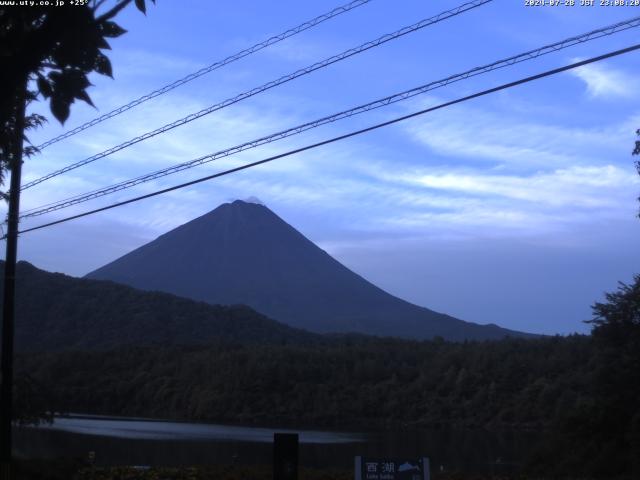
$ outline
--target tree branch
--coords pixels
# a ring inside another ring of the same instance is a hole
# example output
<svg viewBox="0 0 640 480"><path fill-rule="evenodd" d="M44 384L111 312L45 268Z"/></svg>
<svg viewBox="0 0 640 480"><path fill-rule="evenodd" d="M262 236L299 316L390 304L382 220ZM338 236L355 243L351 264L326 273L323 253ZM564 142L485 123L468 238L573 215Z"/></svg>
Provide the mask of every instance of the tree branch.
<svg viewBox="0 0 640 480"><path fill-rule="evenodd" d="M132 0L122 0L111 9L95 19L99 23L110 19L114 17L123 9L129 4L130 4Z"/></svg>

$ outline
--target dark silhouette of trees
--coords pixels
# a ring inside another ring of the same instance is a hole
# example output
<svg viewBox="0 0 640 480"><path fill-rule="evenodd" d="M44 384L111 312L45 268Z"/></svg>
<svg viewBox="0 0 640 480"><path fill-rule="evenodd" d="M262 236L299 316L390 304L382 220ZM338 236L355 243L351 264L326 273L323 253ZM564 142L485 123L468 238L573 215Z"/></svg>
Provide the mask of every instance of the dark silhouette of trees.
<svg viewBox="0 0 640 480"><path fill-rule="evenodd" d="M0 8L0 181L4 178L5 170L12 168L12 160L22 149L23 141L28 141L23 131L42 125L44 117L34 114L28 115L21 121L26 106L40 96L49 101L51 112L63 124L69 116L71 104L77 99L93 105L87 90L91 85L87 77L92 71L112 77L112 68L109 60L103 51L110 48L107 39L119 36L126 32L112 19L133 0L120 0L102 14L98 10L106 2L98 0L81 5L53 6L17 6ZM22 153L27 157L35 153L35 147L27 146ZM145 0L136 0L135 4L141 11L145 12Z"/></svg>
<svg viewBox="0 0 640 480"><path fill-rule="evenodd" d="M632 155L640 155L640 140L636 140L634 150L633 149ZM639 175L640 175L640 161L636 161L635 164L637 170ZM636 132L637 135L640 136L640 130L639 128ZM640 203L640 197L639 195L638 200ZM640 217L640 212L639 210L638 217Z"/></svg>
<svg viewBox="0 0 640 480"><path fill-rule="evenodd" d="M107 39L118 37L126 32L112 19L134 0L118 0L103 13L98 12L106 1L94 0L83 5L49 6L17 6L0 8L0 184L17 156L32 156L36 150L32 144L23 149L23 141L28 141L25 131L42 125L45 119L42 115L30 114L23 118L26 107L40 96L48 100L52 114L63 124L69 116L71 105L78 99L93 105L87 90L91 85L87 76L92 72L112 76L112 65L103 50L111 49ZM138 9L145 13L145 0L135 0Z"/></svg>
<svg viewBox="0 0 640 480"><path fill-rule="evenodd" d="M73 351L23 354L19 357L20 365L60 399L63 411L254 424L343 427L540 429L550 426L558 418L587 400L592 353L591 338L584 336L457 343L427 341L419 342L375 337L335 337L323 343L277 345L241 344L223 340L207 345L160 347L131 347L105 351Z"/></svg>
<svg viewBox="0 0 640 480"><path fill-rule="evenodd" d="M0 194L9 204L3 308L2 343L2 385L0 397L0 452L1 474L5 474L11 451L10 423L12 416L14 287L21 170L23 159L36 153L37 148L30 144L25 132L44 123L45 117L35 114L27 114L27 105L41 97L48 101L53 116L62 123L68 119L71 104L77 99L94 105L86 90L91 86L87 76L93 72L112 76L112 66L103 51L110 48L107 39L120 36L126 31L112 20L134 0L120 0L108 3L104 0L92 0L76 5L69 2L65 6L23 5L0 7L0 184L4 183L6 172L11 171L10 191ZM21 405L34 407L38 405L33 395L22 396ZM28 408L15 411L23 418L35 418L36 413ZM145 0L135 0L136 7L144 13L146 9ZM31 385L26 378L21 378L17 385Z"/></svg>
<svg viewBox="0 0 640 480"><path fill-rule="evenodd" d="M593 325L588 361L589 366L583 401L569 408L564 408L562 414L553 424L540 449L536 452L533 464L537 466L540 473L548 474L582 476L589 478L637 478L640 471L640 275L636 275L632 285L621 283L617 292L606 294L605 301L593 304L594 319L588 322Z"/></svg>
<svg viewBox="0 0 640 480"><path fill-rule="evenodd" d="M35 80L34 88L30 91L28 101L40 94L49 101L52 113L62 124L68 118L71 104L77 99L93 104L87 92L89 85L88 74L95 72L112 77L112 67L103 50L111 49L106 39L120 36L126 32L112 19L134 0L121 0L101 14L99 10L106 0L94 0L83 5L60 7L49 6L7 7L0 8L0 35L2 75L1 76L0 118L4 130L14 124L16 110L20 108L19 101L28 92L27 81ZM138 9L145 13L145 0L135 0ZM11 140L8 135L2 138L1 145L4 149Z"/></svg>
<svg viewBox="0 0 640 480"><path fill-rule="evenodd" d="M605 301L593 304L593 319L587 322L592 325L592 345L591 362L593 366L589 376L588 400L575 409L566 412L560 422L556 424L545 445L538 453L539 464L544 467L551 467L557 473L609 478L639 478L640 474L640 275L635 275L632 284L620 283L617 291L605 294ZM636 140L632 155L640 155L640 140ZM640 175L640 162L636 161L635 165ZM556 459L552 466L548 458ZM640 129L636 132L640 137Z"/></svg>
<svg viewBox="0 0 640 480"><path fill-rule="evenodd" d="M592 321L594 328L592 332L599 360L599 367L595 373L595 401L601 420L598 430L593 433L594 437L600 439L604 450L608 453L606 461L613 463L625 474L640 473L640 275L635 275L633 284L628 285L621 282L617 292L607 294L605 303L596 303L593 308L595 317Z"/></svg>

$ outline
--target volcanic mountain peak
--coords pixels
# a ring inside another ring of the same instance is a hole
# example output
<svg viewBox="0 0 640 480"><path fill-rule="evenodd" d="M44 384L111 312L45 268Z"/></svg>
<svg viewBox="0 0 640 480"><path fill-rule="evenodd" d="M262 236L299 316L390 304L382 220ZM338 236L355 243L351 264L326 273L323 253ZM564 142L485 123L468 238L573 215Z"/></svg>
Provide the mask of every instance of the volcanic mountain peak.
<svg viewBox="0 0 640 480"><path fill-rule="evenodd" d="M89 274L89 278L110 280L146 290L158 290L213 304L245 304L273 318L293 326L316 332L353 332L414 338L428 338L439 336L454 340L500 338L506 335L519 336L524 334L503 329L494 325L483 326L459 320L404 301L385 292L342 265L262 204L237 200L221 205L214 210L183 225Z"/></svg>

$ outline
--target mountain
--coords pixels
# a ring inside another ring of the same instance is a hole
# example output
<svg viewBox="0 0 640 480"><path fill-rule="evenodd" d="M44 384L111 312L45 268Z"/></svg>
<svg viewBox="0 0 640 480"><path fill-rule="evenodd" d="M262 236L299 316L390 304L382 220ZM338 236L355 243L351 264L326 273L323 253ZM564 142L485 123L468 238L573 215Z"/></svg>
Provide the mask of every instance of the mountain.
<svg viewBox="0 0 640 480"><path fill-rule="evenodd" d="M73 278L62 274L43 271L26 262L19 262L17 266L16 285L16 350L21 351L83 350L107 349L129 345L148 346L209 344L219 342L242 344L305 344L316 343L322 340L320 336L292 328L267 318L245 306L215 306L158 292L146 292L110 282ZM4 261L0 261L0 272L4 267ZM0 276L0 293L3 280Z"/></svg>
<svg viewBox="0 0 640 480"><path fill-rule="evenodd" d="M90 273L86 278L108 280L151 291L162 291L212 304L244 304L289 325L318 333L337 332L356 332L368 334L427 339L438 336L451 340L478 339L495 339L507 336L522 336L526 334L501 328L495 325L480 325L464 321L414 305L389 294L348 269L314 244L264 205L237 200L226 204L159 237L155 240Z"/></svg>

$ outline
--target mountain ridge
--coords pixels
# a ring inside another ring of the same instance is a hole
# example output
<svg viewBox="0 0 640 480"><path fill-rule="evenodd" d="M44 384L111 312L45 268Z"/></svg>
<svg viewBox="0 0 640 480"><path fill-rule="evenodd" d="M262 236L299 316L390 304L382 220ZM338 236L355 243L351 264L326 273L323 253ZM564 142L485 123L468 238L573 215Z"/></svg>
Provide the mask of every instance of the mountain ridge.
<svg viewBox="0 0 640 480"><path fill-rule="evenodd" d="M154 240L88 274L85 278L109 280L145 290L157 290L212 304L245 304L268 316L291 326L318 333L349 332L417 339L427 339L439 336L449 340L474 340L497 339L506 336L530 336L524 333L501 328L494 324L482 325L468 322L409 303L386 292L338 262L264 205L237 200L225 204L160 236Z"/></svg>
<svg viewBox="0 0 640 480"><path fill-rule="evenodd" d="M228 306L212 305L161 292L144 292L125 285L107 281L83 279L41 270L26 261L17 263L15 339L17 351L100 350L129 346L152 346L207 345L218 342L234 344L298 344L305 345L324 341L320 336L284 325L242 305ZM0 272L4 269L5 262L0 260ZM0 288L4 281L0 276Z"/></svg>

